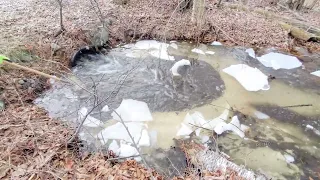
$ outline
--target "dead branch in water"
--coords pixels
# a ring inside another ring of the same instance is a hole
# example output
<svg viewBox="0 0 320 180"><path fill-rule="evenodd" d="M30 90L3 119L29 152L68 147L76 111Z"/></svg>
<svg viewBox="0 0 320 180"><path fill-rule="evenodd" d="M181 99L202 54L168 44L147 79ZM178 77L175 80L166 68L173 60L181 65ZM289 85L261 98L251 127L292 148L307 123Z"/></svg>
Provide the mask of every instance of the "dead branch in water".
<svg viewBox="0 0 320 180"><path fill-rule="evenodd" d="M314 106L311 104L302 104L298 105L294 105L288 106L283 106L283 108L287 108L296 107L305 107Z"/></svg>

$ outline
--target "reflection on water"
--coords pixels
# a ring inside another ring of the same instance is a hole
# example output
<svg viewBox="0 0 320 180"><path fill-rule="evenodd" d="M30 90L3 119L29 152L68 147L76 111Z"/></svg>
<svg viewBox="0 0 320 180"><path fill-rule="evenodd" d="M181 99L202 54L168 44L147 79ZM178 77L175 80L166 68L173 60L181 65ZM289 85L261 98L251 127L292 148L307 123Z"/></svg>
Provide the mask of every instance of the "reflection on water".
<svg viewBox="0 0 320 180"><path fill-rule="evenodd" d="M168 50L168 54L176 60L187 59L192 61L192 66L184 70L185 80L181 86L185 88L180 93L177 86L170 87L171 82L170 69L175 62L162 60L156 60L148 61L149 56L148 51L142 48L133 52L129 49L116 49L109 54L119 57L131 56L141 58L146 66L137 68L142 72L128 79L129 84L124 84L125 91L121 95L110 107L115 109L120 103L122 98L134 98L148 103L152 113L153 121L146 122L149 132L157 132L152 136L157 145L151 147L169 148L173 144L173 140L187 113L200 112L206 120L211 120L219 116L229 105L230 109L228 123L234 115L238 115L240 122L250 127L244 139L231 133L225 133L218 138L218 142L224 152L231 156L232 160L249 168L266 173L278 179L299 179L303 177L314 176L314 172L318 171L318 167L320 156L319 136L310 131L306 130L306 126L310 125L316 129L320 130L320 97L317 90L320 89L320 81L301 68L290 70L275 70L265 67L258 61L246 54L244 49L232 49L221 46L211 46L201 45L196 48L206 53L191 52L196 47L188 43L174 43L177 44L160 49L163 57L163 49ZM244 89L240 83L222 70L231 65L245 63L253 67L257 67L266 75L276 76L276 78L269 82L270 89L266 91L250 92ZM116 83L114 75L120 71L124 72L130 69L135 64L119 59L114 66L110 66L106 63L95 64L95 62L91 62L82 68L77 68L76 74L80 75L85 81L89 81L91 77L101 78L101 74L106 74L101 82L103 88L99 90L100 95L107 95L110 91L109 87ZM64 117L61 108L53 109L49 107L58 96L54 96L54 92L67 87L60 87L53 90L42 99L38 100L39 105L45 107L55 117ZM81 91L74 91L68 93L83 100L81 101L73 101L73 105L64 100L58 102L62 107L66 106L75 110L81 106L89 106L91 102L86 104L87 95ZM109 114L102 114L96 111L93 116L104 121L107 116L110 120ZM109 126L111 121L107 121L105 126L89 130L94 136L104 127ZM286 107L300 104L313 104L311 106ZM261 114L269 118L257 118L257 110ZM208 131L202 130L201 135L212 135ZM87 140L95 141L94 138L86 136ZM162 81L153 81L158 78ZM140 82L141 86L134 85ZM193 95L187 96L186 92ZM140 79L137 83L134 79ZM293 160L293 164L287 162ZM111 57L107 54L106 59Z"/></svg>

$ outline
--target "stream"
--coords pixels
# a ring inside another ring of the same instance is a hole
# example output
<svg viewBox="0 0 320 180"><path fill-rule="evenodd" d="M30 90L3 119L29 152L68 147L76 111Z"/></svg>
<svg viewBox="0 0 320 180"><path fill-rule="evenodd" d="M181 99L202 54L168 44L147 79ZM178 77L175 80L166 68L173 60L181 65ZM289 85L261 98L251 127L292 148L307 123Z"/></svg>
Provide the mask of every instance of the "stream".
<svg viewBox="0 0 320 180"><path fill-rule="evenodd" d="M133 44L129 44L115 48L105 55L84 55L68 78L73 84L54 83L52 88L35 101L37 105L46 109L51 117L60 119L72 125L77 125L86 117L79 137L86 143L86 147L93 151L108 148L124 157L136 154L135 150L132 146L132 141L121 124L121 120L125 121L134 140L144 153L151 153L160 149L170 149L174 144L174 138L188 138L193 131L204 146L209 147L208 141L213 132L206 129L214 130L219 136L217 140L220 150L229 155L232 161L256 172L260 172L276 179L308 179L316 176L315 172L319 172L320 150L319 140L320 136L320 77L314 75L320 66L320 55L310 55L314 60L301 63L292 59L292 64L289 60L279 63L287 57L279 56L279 62L270 61L264 55L273 52L278 53L275 49L253 54L244 47L236 47L230 48L219 44L211 45L198 45L186 42L171 42L167 44L151 40L144 40ZM227 129L220 124L227 123L238 119L240 132L233 128ZM271 54L275 60L278 54Z"/></svg>

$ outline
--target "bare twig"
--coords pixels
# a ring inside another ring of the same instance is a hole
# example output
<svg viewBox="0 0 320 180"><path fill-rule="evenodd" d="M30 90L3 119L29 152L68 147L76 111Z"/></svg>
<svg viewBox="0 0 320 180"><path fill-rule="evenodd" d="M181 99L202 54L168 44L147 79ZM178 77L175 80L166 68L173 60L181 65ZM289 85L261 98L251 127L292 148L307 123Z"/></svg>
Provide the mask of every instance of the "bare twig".
<svg viewBox="0 0 320 180"><path fill-rule="evenodd" d="M311 104L299 104L301 105L297 105L283 106L283 108L299 107L305 107L314 106Z"/></svg>
<svg viewBox="0 0 320 180"><path fill-rule="evenodd" d="M59 8L60 22L60 29L55 35L56 38L58 36L65 31L65 28L63 24L63 9L62 0L56 0L57 4L58 2Z"/></svg>

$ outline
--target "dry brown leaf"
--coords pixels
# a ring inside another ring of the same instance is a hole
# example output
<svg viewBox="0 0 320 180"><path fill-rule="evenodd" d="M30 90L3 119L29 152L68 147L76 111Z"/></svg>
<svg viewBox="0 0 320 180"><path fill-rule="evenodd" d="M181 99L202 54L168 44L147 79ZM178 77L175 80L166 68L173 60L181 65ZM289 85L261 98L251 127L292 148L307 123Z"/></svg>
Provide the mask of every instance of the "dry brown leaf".
<svg viewBox="0 0 320 180"><path fill-rule="evenodd" d="M71 158L66 158L65 162L65 166L66 170L70 171L70 169L71 171L74 164L73 160L69 159Z"/></svg>

